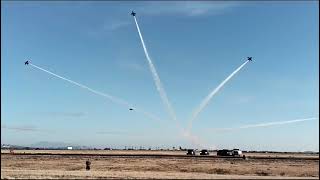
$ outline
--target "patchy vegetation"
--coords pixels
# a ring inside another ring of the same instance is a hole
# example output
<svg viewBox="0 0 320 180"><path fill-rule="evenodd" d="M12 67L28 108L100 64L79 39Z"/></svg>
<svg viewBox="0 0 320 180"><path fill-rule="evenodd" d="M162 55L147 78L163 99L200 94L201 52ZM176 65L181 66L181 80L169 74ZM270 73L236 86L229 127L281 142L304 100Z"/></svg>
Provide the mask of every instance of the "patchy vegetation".
<svg viewBox="0 0 320 180"><path fill-rule="evenodd" d="M248 160L229 158L217 158L203 157L199 158L191 157L172 156L168 157L150 157L116 156L90 156L84 155L87 151L81 155L80 150L78 155L65 155L70 151L61 152L61 156L56 150L57 155L50 155L50 153L42 155L25 155L23 152L19 155L15 154L1 154L1 179L14 178L49 179L51 178L58 179L80 179L89 178L93 179L106 178L110 179L114 178L119 179L135 178L142 179L149 179L153 178L162 179L208 179L217 178L224 179L228 178L237 179L243 178L247 179L260 178L288 178L292 177L310 179L310 178L317 179L319 176L319 159L256 159L252 158ZM139 153L147 153L137 151L123 152L119 151L115 152L109 151L90 151L90 153ZM86 171L86 162L88 159L91 163L91 167L90 171ZM161 152L177 154L186 152L167 152Z"/></svg>

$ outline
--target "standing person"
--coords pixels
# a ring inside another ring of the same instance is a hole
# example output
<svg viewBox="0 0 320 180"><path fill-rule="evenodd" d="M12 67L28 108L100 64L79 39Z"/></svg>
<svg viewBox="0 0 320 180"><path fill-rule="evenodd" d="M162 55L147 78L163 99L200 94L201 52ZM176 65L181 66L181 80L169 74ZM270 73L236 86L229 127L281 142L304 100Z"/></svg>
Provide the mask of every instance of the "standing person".
<svg viewBox="0 0 320 180"><path fill-rule="evenodd" d="M89 158L86 162L86 169L87 171L90 170L91 161L90 163Z"/></svg>
<svg viewBox="0 0 320 180"><path fill-rule="evenodd" d="M245 155L243 155L243 159L246 160L247 159Z"/></svg>

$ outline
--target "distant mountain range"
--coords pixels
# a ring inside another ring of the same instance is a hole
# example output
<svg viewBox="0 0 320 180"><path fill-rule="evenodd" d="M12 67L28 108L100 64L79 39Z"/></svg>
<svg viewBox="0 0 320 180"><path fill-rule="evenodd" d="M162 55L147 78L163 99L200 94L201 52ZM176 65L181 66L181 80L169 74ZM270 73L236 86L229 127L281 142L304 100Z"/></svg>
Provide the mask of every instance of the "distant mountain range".
<svg viewBox="0 0 320 180"><path fill-rule="evenodd" d="M74 146L74 144L61 142L51 142L45 141L42 141L29 145L29 147L47 148L54 148L63 147Z"/></svg>
<svg viewBox="0 0 320 180"><path fill-rule="evenodd" d="M11 148L20 149L28 147L31 148L51 149L66 149L66 148L71 146L73 150L74 149L93 149L93 148L85 146L76 145L71 143L57 142L39 141L41 142L39 142L32 144L23 146L19 145L1 144L1 148Z"/></svg>

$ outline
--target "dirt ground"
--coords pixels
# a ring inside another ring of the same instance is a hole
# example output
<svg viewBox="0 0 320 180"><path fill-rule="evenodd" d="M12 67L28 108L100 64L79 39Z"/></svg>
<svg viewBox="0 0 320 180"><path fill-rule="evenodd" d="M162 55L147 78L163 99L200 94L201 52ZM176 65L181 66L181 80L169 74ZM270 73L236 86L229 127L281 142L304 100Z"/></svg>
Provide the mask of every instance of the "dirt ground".
<svg viewBox="0 0 320 180"><path fill-rule="evenodd" d="M1 179L19 178L38 179L48 178L65 179L75 178L78 179L91 178L95 179L100 178L109 178L150 179L154 178L161 179L213 179L217 178L230 179L245 179L260 178L264 179L277 178L295 178L300 179L304 178L311 179L309 178L319 179L319 156L315 159L259 159L249 158L248 160L228 158L200 158L192 157L188 158L172 157L131 157L109 156L86 156L80 154L106 154L110 153L119 154L124 154L128 153L137 154L148 154L153 153L158 154L161 152L127 151L72 151L73 154L79 153L79 155L66 155L71 151L52 151L56 154L62 155L24 155L22 153L40 152L38 151L15 151L23 155L11 155L2 150L1 159ZM91 171L85 171L85 161L89 159L91 162ZM185 152L181 152L163 151L164 154L185 154ZM291 156L296 158L297 154L285 154L287 157ZM267 156L281 156L281 154L274 155ZM48 153L47 150L41 153ZM260 154L254 154L256 157ZM250 157L250 153L246 155ZM260 155L265 157L265 154ZM303 155L299 154L300 158Z"/></svg>

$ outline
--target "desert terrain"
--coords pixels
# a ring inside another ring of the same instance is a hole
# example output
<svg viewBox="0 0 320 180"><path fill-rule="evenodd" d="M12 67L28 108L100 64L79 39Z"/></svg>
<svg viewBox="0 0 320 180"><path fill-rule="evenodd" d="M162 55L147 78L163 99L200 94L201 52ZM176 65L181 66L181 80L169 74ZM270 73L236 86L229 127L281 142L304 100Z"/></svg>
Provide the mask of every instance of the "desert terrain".
<svg viewBox="0 0 320 180"><path fill-rule="evenodd" d="M207 156L186 156L184 151L127 151L115 150L116 151L95 150L17 150L12 154L5 150L1 150L1 179L22 178L42 179L44 178L67 179L73 178L78 179L90 178L94 179L101 178L108 178L149 179L153 178L162 179L213 179L217 178L230 179L268 179L272 178L293 179L319 179L319 155L311 155L288 153L274 153L270 154L266 153L245 153L247 159L237 158L225 158L217 157L214 152ZM91 170L86 172L85 165L86 160L91 160Z"/></svg>

